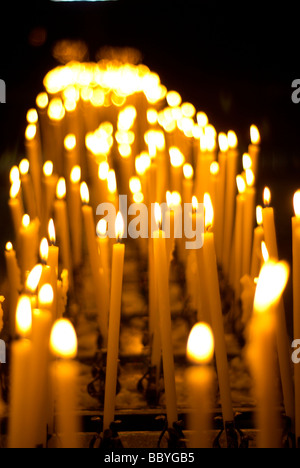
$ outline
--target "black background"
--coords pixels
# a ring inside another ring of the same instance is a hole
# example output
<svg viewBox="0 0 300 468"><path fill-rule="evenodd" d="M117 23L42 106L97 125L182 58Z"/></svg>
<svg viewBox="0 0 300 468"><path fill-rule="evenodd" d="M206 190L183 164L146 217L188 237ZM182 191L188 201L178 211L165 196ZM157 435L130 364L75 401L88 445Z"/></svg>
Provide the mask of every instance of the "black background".
<svg viewBox="0 0 300 468"><path fill-rule="evenodd" d="M160 75L162 81L169 90L174 89L180 92L184 100L192 102L198 110L205 110L218 131L236 130L242 151L246 151L249 140L249 126L255 122L261 130L263 142L260 175L258 182L258 202L261 202L261 191L266 184L270 185L273 194L281 257L291 260L291 238L290 219L292 215L292 197L295 190L300 187L300 105L292 104L292 80L300 78L299 61L299 13L294 6L279 2L271 4L241 1L238 7L227 2L177 1L121 1L88 3L80 2L59 3L47 1L32 2L23 0L1 5L0 50L0 78L5 80L7 87L7 104L0 104L0 124L1 240L0 251L11 235L10 217L6 206L9 188L8 177L9 168L24 155L23 141L26 111L34 105L37 93L41 91L44 76L56 63L52 56L52 47L57 40L66 38L83 39L89 47L91 60L95 60L95 54L100 47L107 45L136 47L142 52L143 62ZM30 44L30 33L38 27L44 28L48 34L45 43L38 47Z"/></svg>

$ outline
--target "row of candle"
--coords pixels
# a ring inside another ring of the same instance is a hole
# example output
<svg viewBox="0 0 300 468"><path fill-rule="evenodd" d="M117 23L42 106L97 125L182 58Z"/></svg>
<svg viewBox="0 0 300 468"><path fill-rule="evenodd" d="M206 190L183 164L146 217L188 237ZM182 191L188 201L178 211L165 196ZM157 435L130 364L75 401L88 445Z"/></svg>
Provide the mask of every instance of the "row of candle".
<svg viewBox="0 0 300 468"><path fill-rule="evenodd" d="M111 201L117 207L118 188L129 194L139 203L163 202L169 187L175 196L169 205L169 214L171 221L171 239L166 239L158 221L158 230L151 233L147 248L140 244L149 261L149 309L150 333L154 333L152 360L158 364L162 352L164 364L167 408L169 426L177 420L174 360L172 347L170 302L168 295L170 265L175 246L174 219L176 204L189 203L195 194L195 214L197 215L198 201L206 200L206 229L203 249L188 254L181 248L182 244L176 239L177 248L186 267L189 291L196 296L195 307L206 311L206 321L211 323L215 339L216 357L224 422L232 422L233 416L217 266L218 261L236 293L236 300L240 297L240 280L245 275L251 275L253 280L259 275L261 264L260 242L265 238L271 258L277 260L274 213L270 207L257 212L260 226L254 230L255 200L255 181L258 166L260 136L256 126L251 127L251 144L243 158L243 175L238 177L239 158L237 137L234 132L218 135L220 154L216 153L216 132L204 113L198 113L195 121L196 109L189 103L182 104L178 92L168 92L160 83L158 77L142 67L73 64L53 71L44 79L47 92L39 95L37 101L38 112L30 111L27 116L26 145L28 158L12 171L10 206L16 234L17 252L21 267L21 274L15 274L17 268L8 261L11 291L11 317L13 323L19 291L27 275L37 262L39 234L45 235L48 220L53 212L57 230L61 264L69 274L69 289L73 289L73 269L79 267L82 261L83 231L86 237L97 309L98 323L108 354L104 426L107 430L114 416L116 369L118 353L124 246L117 243L112 250L110 241L106 238L106 223L98 223L97 232L103 236L97 239L93 210L100 201ZM282 307L277 335L281 375L287 415L294 419L291 377L289 372L286 324ZM214 233L210 232L212 227L211 198L215 209ZM139 84L136 90L129 86L133 75ZM90 179L90 187L81 181L82 173ZM21 188L26 209L30 216L23 214ZM14 257L14 253L9 245L7 255ZM52 159L42 165L42 156ZM161 110L165 97L169 106ZM196 276L188 270L196 265ZM113 78L111 87L107 81L108 75ZM113 135L115 121L117 121L117 133ZM51 283L55 290L56 280Z"/></svg>

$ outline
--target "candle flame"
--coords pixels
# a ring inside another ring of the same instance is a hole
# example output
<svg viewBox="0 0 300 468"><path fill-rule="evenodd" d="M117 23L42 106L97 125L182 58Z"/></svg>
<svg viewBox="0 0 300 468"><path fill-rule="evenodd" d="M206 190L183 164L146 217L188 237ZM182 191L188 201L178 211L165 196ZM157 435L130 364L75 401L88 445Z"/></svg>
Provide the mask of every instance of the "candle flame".
<svg viewBox="0 0 300 468"><path fill-rule="evenodd" d="M23 176L27 175L29 172L30 164L28 160L27 159L23 159L20 163L19 168L20 174Z"/></svg>
<svg viewBox="0 0 300 468"><path fill-rule="evenodd" d="M108 162L104 161L105 162L100 163L99 167L98 176L101 181L103 181L107 180L108 175L110 168Z"/></svg>
<svg viewBox="0 0 300 468"><path fill-rule="evenodd" d="M210 167L210 174L215 176L219 174L220 168L219 163L217 162L213 162Z"/></svg>
<svg viewBox="0 0 300 468"><path fill-rule="evenodd" d="M300 190L299 190L295 193L294 198L294 206L295 216L298 218L300 218Z"/></svg>
<svg viewBox="0 0 300 468"><path fill-rule="evenodd" d="M88 205L90 200L89 190L87 185L86 182L83 182L80 187L81 199L84 204Z"/></svg>
<svg viewBox="0 0 300 468"><path fill-rule="evenodd" d="M16 166L15 166L11 169L10 174L10 180L11 184L13 184L19 182L20 178L20 172L18 167Z"/></svg>
<svg viewBox="0 0 300 468"><path fill-rule="evenodd" d="M212 201L210 195L207 193L205 193L204 198L205 218L205 227L207 231L211 228L213 227L214 219L214 211Z"/></svg>
<svg viewBox="0 0 300 468"><path fill-rule="evenodd" d="M182 99L179 93L175 91L170 91L169 93L168 91L166 98L167 102L170 107L175 108L180 106L182 102Z"/></svg>
<svg viewBox="0 0 300 468"><path fill-rule="evenodd" d="M49 161L46 161L43 167L43 172L45 177L51 177L53 174L54 167L53 162Z"/></svg>
<svg viewBox="0 0 300 468"><path fill-rule="evenodd" d="M153 125L157 123L158 119L158 112L154 109L149 109L147 112L147 120L150 125Z"/></svg>
<svg viewBox="0 0 300 468"><path fill-rule="evenodd" d="M78 184L81 180L81 168L78 166L74 166L72 170L70 175L70 179L73 184Z"/></svg>
<svg viewBox="0 0 300 468"><path fill-rule="evenodd" d="M60 178L57 184L56 191L56 195L58 199L59 200L63 200L66 196L66 182L64 178Z"/></svg>
<svg viewBox="0 0 300 468"><path fill-rule="evenodd" d="M49 223L48 224L48 233L49 239L52 245L55 245L56 241L56 236L55 227L53 219L50 219Z"/></svg>
<svg viewBox="0 0 300 468"><path fill-rule="evenodd" d="M244 178L241 176L237 176L236 180L239 193L240 194L244 194L246 190L246 184Z"/></svg>
<svg viewBox="0 0 300 468"><path fill-rule="evenodd" d="M72 359L76 358L77 354L78 344L77 336L74 328L70 321L63 319L56 321L53 327L51 332L50 343L50 347L52 352L56 357L66 359Z"/></svg>
<svg viewBox="0 0 300 468"><path fill-rule="evenodd" d="M144 196L142 192L138 192L133 195L133 199L136 204L140 204L143 203L144 199Z"/></svg>
<svg viewBox="0 0 300 468"><path fill-rule="evenodd" d="M251 169L247 169L246 172L246 180L248 187L253 187L255 184L255 177L253 171Z"/></svg>
<svg viewBox="0 0 300 468"><path fill-rule="evenodd" d="M38 287L42 274L43 269L42 265L36 265L31 271L28 276L26 282L26 290L33 294L35 293Z"/></svg>
<svg viewBox="0 0 300 468"><path fill-rule="evenodd" d="M31 124L37 124L38 120L38 114L36 110L37 109L30 109L27 113L26 118L28 123Z"/></svg>
<svg viewBox="0 0 300 468"><path fill-rule="evenodd" d="M192 118L195 116L196 112L196 110L193 104L187 102L182 104L181 109L183 117L188 118Z"/></svg>
<svg viewBox="0 0 300 468"><path fill-rule="evenodd" d="M183 170L184 178L187 180L189 180L193 179L194 175L194 170L191 164L186 164L183 166Z"/></svg>
<svg viewBox="0 0 300 468"><path fill-rule="evenodd" d="M115 226L115 228L116 238L119 243L122 239L124 235L125 227L123 217L121 213L122 212L118 212L116 219Z"/></svg>
<svg viewBox="0 0 300 468"><path fill-rule="evenodd" d="M271 192L269 188L267 186L264 190L263 196L264 204L266 207L270 206L271 200Z"/></svg>
<svg viewBox="0 0 300 468"><path fill-rule="evenodd" d="M36 125L34 124L29 124L26 129L25 134L25 136L28 141L32 141L36 137L37 129Z"/></svg>
<svg viewBox="0 0 300 468"><path fill-rule="evenodd" d="M36 101L37 107L41 109L46 109L47 105L48 106L49 101L48 94L46 92L42 92L44 93L41 93L37 96Z"/></svg>
<svg viewBox="0 0 300 468"><path fill-rule="evenodd" d="M6 245L6 252L10 252L13 251L13 244L10 242L9 241Z"/></svg>
<svg viewBox="0 0 300 468"><path fill-rule="evenodd" d="M129 182L129 186L130 190L133 195L137 193L141 192L142 188L141 182L139 178L137 177L132 177Z"/></svg>
<svg viewBox="0 0 300 468"><path fill-rule="evenodd" d="M172 167L177 168L179 168L183 166L185 161L185 157L184 156L178 148L174 147L171 147L169 151L171 163Z"/></svg>
<svg viewBox="0 0 300 468"><path fill-rule="evenodd" d="M40 245L40 257L43 262L47 263L48 259L49 251L49 247L48 240L45 238L43 238Z"/></svg>
<svg viewBox="0 0 300 468"><path fill-rule="evenodd" d="M98 237L102 237L103 238L107 236L107 228L108 224L106 220L105 219L101 219L98 223L96 229Z"/></svg>
<svg viewBox="0 0 300 468"><path fill-rule="evenodd" d="M220 151L224 153L227 153L229 148L228 138L226 134L224 133L220 133L218 139Z"/></svg>
<svg viewBox="0 0 300 468"><path fill-rule="evenodd" d="M162 222L162 211L160 206L159 203L155 203L155 207L154 211L155 219L156 223L159 228L159 230L161 230Z"/></svg>
<svg viewBox="0 0 300 468"><path fill-rule="evenodd" d="M264 258L264 262L268 262L270 259L270 257L268 249L266 243L263 241L261 245L263 260Z"/></svg>
<svg viewBox="0 0 300 468"><path fill-rule="evenodd" d="M76 136L74 134L70 134L66 136L64 140L64 146L67 151L71 151L75 149L77 143L76 140Z"/></svg>
<svg viewBox="0 0 300 468"><path fill-rule="evenodd" d="M39 307L43 308L44 307L51 306L54 300L54 294L52 286L50 284L46 284L41 287L41 288L38 295L38 299Z"/></svg>
<svg viewBox="0 0 300 468"><path fill-rule="evenodd" d="M199 126L199 127L204 128L208 125L209 120L207 116L204 112L199 112L197 115L197 122Z"/></svg>
<svg viewBox="0 0 300 468"><path fill-rule="evenodd" d="M256 211L256 217L257 223L260 227L263 223L263 208L261 206L257 206Z"/></svg>
<svg viewBox="0 0 300 468"><path fill-rule="evenodd" d="M16 330L18 335L25 337L31 332L32 326L32 312L31 303L29 297L24 295L19 298L16 313Z"/></svg>
<svg viewBox="0 0 300 468"><path fill-rule="evenodd" d="M62 100L59 98L54 98L50 101L48 109L48 116L51 120L56 121L60 121L64 118L65 114L65 108L64 108Z"/></svg>
<svg viewBox="0 0 300 468"><path fill-rule="evenodd" d="M250 135L252 144L257 145L259 145L261 141L261 138L260 133L257 127L258 126L252 125L250 129Z"/></svg>
<svg viewBox="0 0 300 468"><path fill-rule="evenodd" d="M117 191L117 186L116 175L114 170L110 170L107 177L107 184L108 190L110 194L115 194Z"/></svg>
<svg viewBox="0 0 300 468"><path fill-rule="evenodd" d="M199 203L197 197L195 196L193 196L192 201L192 205L193 211L196 213L197 212L199 207Z"/></svg>
<svg viewBox="0 0 300 468"><path fill-rule="evenodd" d="M22 182L18 181L14 183L13 183L10 189L10 198L12 199L16 199L20 191L21 187L21 183Z"/></svg>
<svg viewBox="0 0 300 468"><path fill-rule="evenodd" d="M249 170L247 169L252 169L253 164L252 159L248 153L245 153L243 156L243 167L244 171Z"/></svg>
<svg viewBox="0 0 300 468"><path fill-rule="evenodd" d="M208 364L212 361L214 354L214 339L211 327L204 323L200 323L195 325L191 332L188 340L187 351L187 356L190 361L196 364Z"/></svg>
<svg viewBox="0 0 300 468"><path fill-rule="evenodd" d="M30 217L29 215L25 214L22 219L22 225L24 228L28 228L29 227L31 222Z"/></svg>
<svg viewBox="0 0 300 468"><path fill-rule="evenodd" d="M263 313L277 304L281 297L287 284L290 270L288 264L284 262L275 263L276 262L269 261L263 265L260 273L256 290L254 305L257 312Z"/></svg>
<svg viewBox="0 0 300 468"><path fill-rule="evenodd" d="M229 131L227 137L228 135L228 142L229 148L234 149L236 149L238 145L238 141L236 133L233 131Z"/></svg>

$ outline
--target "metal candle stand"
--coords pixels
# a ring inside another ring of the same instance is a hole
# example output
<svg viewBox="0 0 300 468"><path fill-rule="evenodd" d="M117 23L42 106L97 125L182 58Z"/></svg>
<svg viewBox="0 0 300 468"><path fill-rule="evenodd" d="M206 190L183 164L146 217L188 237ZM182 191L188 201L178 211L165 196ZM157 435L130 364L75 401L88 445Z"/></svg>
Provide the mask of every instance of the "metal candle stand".
<svg viewBox="0 0 300 468"><path fill-rule="evenodd" d="M93 379L91 383L87 387L88 394L93 398L98 400L98 402L104 407L105 389L106 374L107 356L107 350L100 350L96 353L94 363L92 367L92 373ZM121 385L118 378L117 382L117 387L116 392L117 396L121 390ZM118 376L119 378L120 372L120 365L118 371Z"/></svg>

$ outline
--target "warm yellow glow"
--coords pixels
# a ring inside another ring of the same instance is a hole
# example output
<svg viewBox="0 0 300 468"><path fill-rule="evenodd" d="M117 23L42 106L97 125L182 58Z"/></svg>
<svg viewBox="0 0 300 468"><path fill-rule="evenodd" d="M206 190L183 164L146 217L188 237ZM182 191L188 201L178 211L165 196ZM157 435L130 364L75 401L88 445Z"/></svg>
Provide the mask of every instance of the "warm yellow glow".
<svg viewBox="0 0 300 468"><path fill-rule="evenodd" d="M184 164L183 169L184 178L187 180L189 180L193 179L194 175L194 170L191 164Z"/></svg>
<svg viewBox="0 0 300 468"><path fill-rule="evenodd" d="M76 100L70 99L66 99L64 102L64 107L67 112L71 112L70 113L75 111L77 107L77 103Z"/></svg>
<svg viewBox="0 0 300 468"><path fill-rule="evenodd" d="M13 184L19 182L20 178L20 172L18 167L17 166L13 166L10 172L10 180L11 184Z"/></svg>
<svg viewBox="0 0 300 468"><path fill-rule="evenodd" d="M64 118L65 114L65 109L62 100L59 98L54 98L50 101L48 109L48 116L51 120L56 121L60 121Z"/></svg>
<svg viewBox="0 0 300 468"><path fill-rule="evenodd" d="M238 145L238 141L236 133L233 131L229 131L227 136L228 138L228 142L229 148L234 149L236 149Z"/></svg>
<svg viewBox="0 0 300 468"><path fill-rule="evenodd" d="M19 336L25 337L31 332L32 326L32 310L31 305L30 298L24 295L19 298L16 313L16 331Z"/></svg>
<svg viewBox="0 0 300 468"><path fill-rule="evenodd" d="M183 166L185 162L185 158L184 156L178 148L174 147L171 147L169 151L171 163L172 167L177 168L179 168Z"/></svg>
<svg viewBox="0 0 300 468"><path fill-rule="evenodd" d="M28 228L29 227L31 222L30 217L29 215L25 214L22 219L22 225L24 228Z"/></svg>
<svg viewBox="0 0 300 468"><path fill-rule="evenodd" d="M105 101L105 95L104 91L100 88L95 88L97 89L94 89L90 99L91 104L95 107L101 107L104 105Z"/></svg>
<svg viewBox="0 0 300 468"><path fill-rule="evenodd" d="M199 126L199 127L204 128L208 125L209 120L207 116L204 112L199 112L197 115L197 122Z"/></svg>
<svg viewBox="0 0 300 468"><path fill-rule="evenodd" d="M183 105L182 103L181 109L183 117L189 118L193 118L195 116L196 112L196 110L193 104L189 103L184 103Z"/></svg>
<svg viewBox="0 0 300 468"><path fill-rule="evenodd" d="M269 251L268 251L266 243L263 241L261 245L262 254L264 261L264 262L268 262L270 259Z"/></svg>
<svg viewBox="0 0 300 468"><path fill-rule="evenodd" d="M162 211L160 206L159 203L155 203L154 214L155 216L155 220L157 225L161 230L162 222Z"/></svg>
<svg viewBox="0 0 300 468"><path fill-rule="evenodd" d="M237 189L238 187L239 194L244 194L246 190L246 184L244 178L241 176L237 176L236 180L237 184Z"/></svg>
<svg viewBox="0 0 300 468"><path fill-rule="evenodd" d="M143 193L139 192L133 195L133 199L134 203L140 204L144 202L144 197Z"/></svg>
<svg viewBox="0 0 300 468"><path fill-rule="evenodd" d="M179 93L175 91L170 91L169 93L168 91L166 98L167 102L170 107L177 107L181 105L182 101L182 99Z"/></svg>
<svg viewBox="0 0 300 468"><path fill-rule="evenodd" d="M118 118L118 130L128 131L129 130L133 127L137 114L136 108L133 106L129 106L124 109L120 111Z"/></svg>
<svg viewBox="0 0 300 468"><path fill-rule="evenodd" d="M110 170L107 177L107 184L108 190L110 194L115 194L117 191L117 185L116 174L114 170Z"/></svg>
<svg viewBox="0 0 300 468"><path fill-rule="evenodd" d="M63 200L66 196L66 182L64 178L60 178L57 184L56 191L56 195L59 200Z"/></svg>
<svg viewBox="0 0 300 468"><path fill-rule="evenodd" d="M256 312L265 312L277 304L281 297L287 284L289 276L289 267L287 263L283 262L276 263L276 262L269 261L263 265L260 273L256 291L254 304Z"/></svg>
<svg viewBox="0 0 300 468"><path fill-rule="evenodd" d="M226 134L224 133L220 133L218 137L218 139L220 151L225 153L228 152L229 147L228 138Z"/></svg>
<svg viewBox="0 0 300 468"><path fill-rule="evenodd" d="M25 136L28 141L32 141L36 137L37 129L36 125L34 124L29 124L26 129Z"/></svg>
<svg viewBox="0 0 300 468"><path fill-rule="evenodd" d="M141 155L137 157L135 161L135 165L136 171L138 175L143 176L151 166L151 159L148 153L142 153Z"/></svg>
<svg viewBox="0 0 300 468"><path fill-rule="evenodd" d="M264 190L263 196L264 204L265 206L269 206L271 202L271 192L269 188L267 186Z"/></svg>
<svg viewBox="0 0 300 468"><path fill-rule="evenodd" d="M110 168L108 162L104 161L105 162L100 163L98 172L98 176L101 181L103 181L107 180L108 175Z"/></svg>
<svg viewBox="0 0 300 468"><path fill-rule="evenodd" d="M74 166L72 170L70 175L70 179L73 184L78 184L81 180L81 170L80 166Z"/></svg>
<svg viewBox="0 0 300 468"><path fill-rule="evenodd" d="M117 241L119 241L123 238L125 229L124 221L121 212L118 212L116 219L115 226L115 232Z"/></svg>
<svg viewBox="0 0 300 468"><path fill-rule="evenodd" d="M26 118L28 123L31 124L36 124L38 121L38 114L36 110L37 109L30 109L27 113Z"/></svg>
<svg viewBox="0 0 300 468"><path fill-rule="evenodd" d="M132 177L129 182L129 187L132 194L135 194L141 192L142 188L141 182L139 178L137 177Z"/></svg>
<svg viewBox="0 0 300 468"><path fill-rule="evenodd" d="M43 238L40 245L40 257L42 261L47 262L48 260L49 251L49 247L48 240L45 238Z"/></svg>
<svg viewBox="0 0 300 468"><path fill-rule="evenodd" d="M261 226L263 223L263 208L261 206L257 206L256 209L256 220L258 225Z"/></svg>
<svg viewBox="0 0 300 468"><path fill-rule="evenodd" d="M181 200L182 202L181 196L179 192L178 192L175 191L170 194L170 206L169 204L167 205L173 209L181 205Z"/></svg>
<svg viewBox="0 0 300 468"><path fill-rule="evenodd" d="M56 321L53 327L51 332L50 343L50 347L52 352L56 357L64 359L72 359L76 358L77 354L78 344L77 336L74 328L70 321L63 319Z"/></svg>
<svg viewBox="0 0 300 468"><path fill-rule="evenodd" d="M75 149L76 145L76 136L74 134L70 134L66 136L64 140L64 146L67 151L71 151Z"/></svg>
<svg viewBox="0 0 300 468"><path fill-rule="evenodd" d="M205 219L205 226L206 230L208 230L213 227L214 219L214 210L211 198L209 194L205 192L204 199Z"/></svg>
<svg viewBox="0 0 300 468"><path fill-rule="evenodd" d="M108 224L106 220L103 219L98 222L96 229L98 237L102 237L103 238L107 236L107 228Z"/></svg>
<svg viewBox="0 0 300 468"><path fill-rule="evenodd" d="M251 169L247 169L246 172L246 182L248 187L253 187L255 184L255 176L252 170Z"/></svg>
<svg viewBox="0 0 300 468"><path fill-rule="evenodd" d="M158 119L158 112L154 109L149 109L147 112L147 120L150 125L153 125L157 123Z"/></svg>
<svg viewBox="0 0 300 468"><path fill-rule="evenodd" d="M20 163L19 166L20 174L23 176L27 175L29 172L30 164L28 160L27 159L23 159Z"/></svg>
<svg viewBox="0 0 300 468"><path fill-rule="evenodd" d="M40 309L41 308L45 307L49 306L48 307L52 305L54 299L54 295L52 286L50 284L46 284L44 285L43 285L39 292L38 297L38 301Z"/></svg>
<svg viewBox="0 0 300 468"><path fill-rule="evenodd" d="M49 161L48 161L44 164L43 168L43 172L46 178L47 177L51 177L53 175L54 165L53 167L53 162Z"/></svg>
<svg viewBox="0 0 300 468"><path fill-rule="evenodd" d="M297 218L300 218L300 190L299 190L295 193L293 201L294 205L294 209L295 215Z"/></svg>
<svg viewBox="0 0 300 468"><path fill-rule="evenodd" d="M193 196L192 201L192 207L194 212L197 212L199 207L199 203L197 197L195 196Z"/></svg>
<svg viewBox="0 0 300 468"><path fill-rule="evenodd" d="M35 293L38 287L42 274L43 269L42 265L36 265L31 271L28 276L26 282L26 290L33 294Z"/></svg>
<svg viewBox="0 0 300 468"><path fill-rule="evenodd" d="M47 105L48 106L49 101L48 94L46 92L42 92L44 93L41 93L37 96L36 101L37 107L41 109L46 109Z"/></svg>
<svg viewBox="0 0 300 468"><path fill-rule="evenodd" d="M80 188L81 197L82 203L87 204L89 204L90 199L89 190L87 185L86 182L82 182Z"/></svg>
<svg viewBox="0 0 300 468"><path fill-rule="evenodd" d="M167 191L166 194L166 200L168 208L171 208L172 206L172 193L169 191Z"/></svg>
<svg viewBox="0 0 300 468"><path fill-rule="evenodd" d="M55 245L56 241L56 236L55 227L53 219L50 219L49 223L48 224L48 234L50 242L53 245Z"/></svg>
<svg viewBox="0 0 300 468"><path fill-rule="evenodd" d="M190 361L196 364L208 364L212 361L214 354L214 339L211 327L204 323L199 323L194 326L191 332L188 340L187 351L187 356Z"/></svg>
<svg viewBox="0 0 300 468"><path fill-rule="evenodd" d="M130 131L117 131L115 136L116 140L119 145L131 145L133 144L135 140L135 136L134 132Z"/></svg>
<svg viewBox="0 0 300 468"><path fill-rule="evenodd" d="M10 242L9 241L6 245L6 252L11 252L13 249L13 244Z"/></svg>
<svg viewBox="0 0 300 468"><path fill-rule="evenodd" d="M118 146L118 149L121 156L122 157L126 159L130 157L132 153L131 145L127 144L122 144Z"/></svg>
<svg viewBox="0 0 300 468"><path fill-rule="evenodd" d="M242 158L243 166L244 171L251 169L253 164L252 159L248 153L245 153Z"/></svg>
<svg viewBox="0 0 300 468"><path fill-rule="evenodd" d="M210 174L213 175L218 175L220 170L220 167L218 163L217 162L213 162L210 167Z"/></svg>
<svg viewBox="0 0 300 468"><path fill-rule="evenodd" d="M261 138L260 133L257 127L258 126L252 125L250 129L250 135L252 144L259 145L261 141Z"/></svg>
<svg viewBox="0 0 300 468"><path fill-rule="evenodd" d="M12 199L16 199L20 191L21 187L21 183L22 182L18 181L14 183L13 184L10 189L10 198Z"/></svg>

